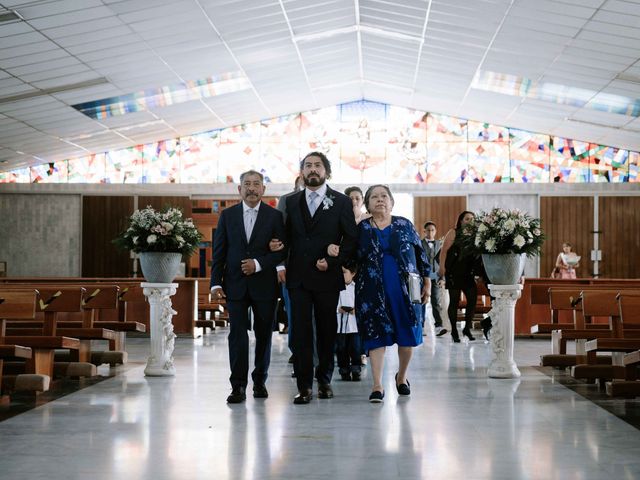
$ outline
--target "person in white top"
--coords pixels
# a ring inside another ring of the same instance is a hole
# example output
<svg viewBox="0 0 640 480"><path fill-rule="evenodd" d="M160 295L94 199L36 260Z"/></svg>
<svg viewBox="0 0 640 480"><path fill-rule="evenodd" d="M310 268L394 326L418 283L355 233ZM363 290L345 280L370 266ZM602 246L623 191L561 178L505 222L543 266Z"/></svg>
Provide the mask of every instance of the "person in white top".
<svg viewBox="0 0 640 480"><path fill-rule="evenodd" d="M362 346L360 336L358 330L354 308L355 302L355 285L353 280L356 272L354 266L343 266L342 269L345 281L345 289L340 292L337 311L337 321L338 325L336 343L336 353L340 376L343 381L361 381L361 376L362 362L361 358Z"/></svg>

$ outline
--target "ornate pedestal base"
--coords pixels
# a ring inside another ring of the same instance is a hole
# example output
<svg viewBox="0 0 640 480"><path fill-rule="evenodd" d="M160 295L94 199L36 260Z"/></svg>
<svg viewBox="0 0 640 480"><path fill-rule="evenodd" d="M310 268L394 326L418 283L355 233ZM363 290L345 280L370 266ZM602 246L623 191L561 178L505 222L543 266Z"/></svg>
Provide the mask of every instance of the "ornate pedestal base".
<svg viewBox="0 0 640 480"><path fill-rule="evenodd" d="M513 358L514 334L514 322L515 304L521 295L522 285L496 285L490 284L489 288L491 295L495 297L489 315L492 319L491 342L495 357L491 362L488 371L488 376L494 378L517 378L521 375Z"/></svg>
<svg viewBox="0 0 640 480"><path fill-rule="evenodd" d="M170 297L176 293L178 283L142 283L143 291L150 305L150 329L151 351L144 372L146 376L175 376L175 370L173 359L174 342L176 336L173 332L172 317L176 313L172 308L172 303Z"/></svg>

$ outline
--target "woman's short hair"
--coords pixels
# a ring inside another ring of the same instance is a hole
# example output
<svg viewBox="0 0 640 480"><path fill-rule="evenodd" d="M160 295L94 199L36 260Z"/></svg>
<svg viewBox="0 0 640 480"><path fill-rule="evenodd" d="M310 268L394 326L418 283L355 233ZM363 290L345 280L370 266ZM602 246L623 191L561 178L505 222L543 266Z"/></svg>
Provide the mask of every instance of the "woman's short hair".
<svg viewBox="0 0 640 480"><path fill-rule="evenodd" d="M363 193L361 189L357 186L353 186L349 187L344 190L344 194L349 197L351 193L356 192L360 193L361 196L363 196Z"/></svg>
<svg viewBox="0 0 640 480"><path fill-rule="evenodd" d="M323 163L326 173L326 179L329 179L331 176L331 166L330 162L324 153L315 151L307 154L300 162L300 171L303 171L304 163L306 159L312 156L318 157Z"/></svg>
<svg viewBox="0 0 640 480"><path fill-rule="evenodd" d="M369 202L373 189L380 187L386 190L387 193L390 199L391 199L392 205L396 202L395 201L390 189L387 185L381 184L376 184L369 187L368 188L364 196L364 205L367 212L370 212L369 206Z"/></svg>
<svg viewBox="0 0 640 480"><path fill-rule="evenodd" d="M461 227L462 223L462 221L467 214L470 214L475 217L475 215L473 212L469 211L464 211L460 213L457 220L455 229L457 230Z"/></svg>

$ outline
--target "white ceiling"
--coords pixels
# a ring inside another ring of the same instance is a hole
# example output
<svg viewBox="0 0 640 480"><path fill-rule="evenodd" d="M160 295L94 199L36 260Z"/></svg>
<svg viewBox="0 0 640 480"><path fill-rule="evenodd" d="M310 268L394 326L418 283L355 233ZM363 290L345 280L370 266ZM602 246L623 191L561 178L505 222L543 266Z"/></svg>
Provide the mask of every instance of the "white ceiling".
<svg viewBox="0 0 640 480"><path fill-rule="evenodd" d="M362 99L403 106L640 151L640 120L636 117L475 89L471 85L477 71L489 71L604 93L622 95L640 102L640 0L166 0L0 0L0 14L13 9L24 19L0 23L0 171L74 157L222 127ZM251 89L96 121L78 112L69 105L240 71L250 80ZM89 87L64 90L67 86L104 78L106 83ZM29 98L6 100L27 93Z"/></svg>

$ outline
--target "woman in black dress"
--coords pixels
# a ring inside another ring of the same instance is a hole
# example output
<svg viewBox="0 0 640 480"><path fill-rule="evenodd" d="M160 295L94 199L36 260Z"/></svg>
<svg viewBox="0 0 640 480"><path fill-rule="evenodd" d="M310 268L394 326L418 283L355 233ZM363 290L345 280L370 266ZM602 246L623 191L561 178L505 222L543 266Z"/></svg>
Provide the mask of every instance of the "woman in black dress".
<svg viewBox="0 0 640 480"><path fill-rule="evenodd" d="M441 251L441 258L439 276L445 279L445 286L449 293L450 301L447 311L452 329L451 334L453 342L458 343L460 342L456 324L458 307L460 300L460 292L464 293L467 304L465 310L465 325L461 333L471 341L476 340L471 333L472 321L475 313L477 294L477 289L475 278L479 263L479 257L463 247L462 236L464 232L464 226L472 222L475 217L474 212L464 211L458 217L455 229L449 230L445 237Z"/></svg>

